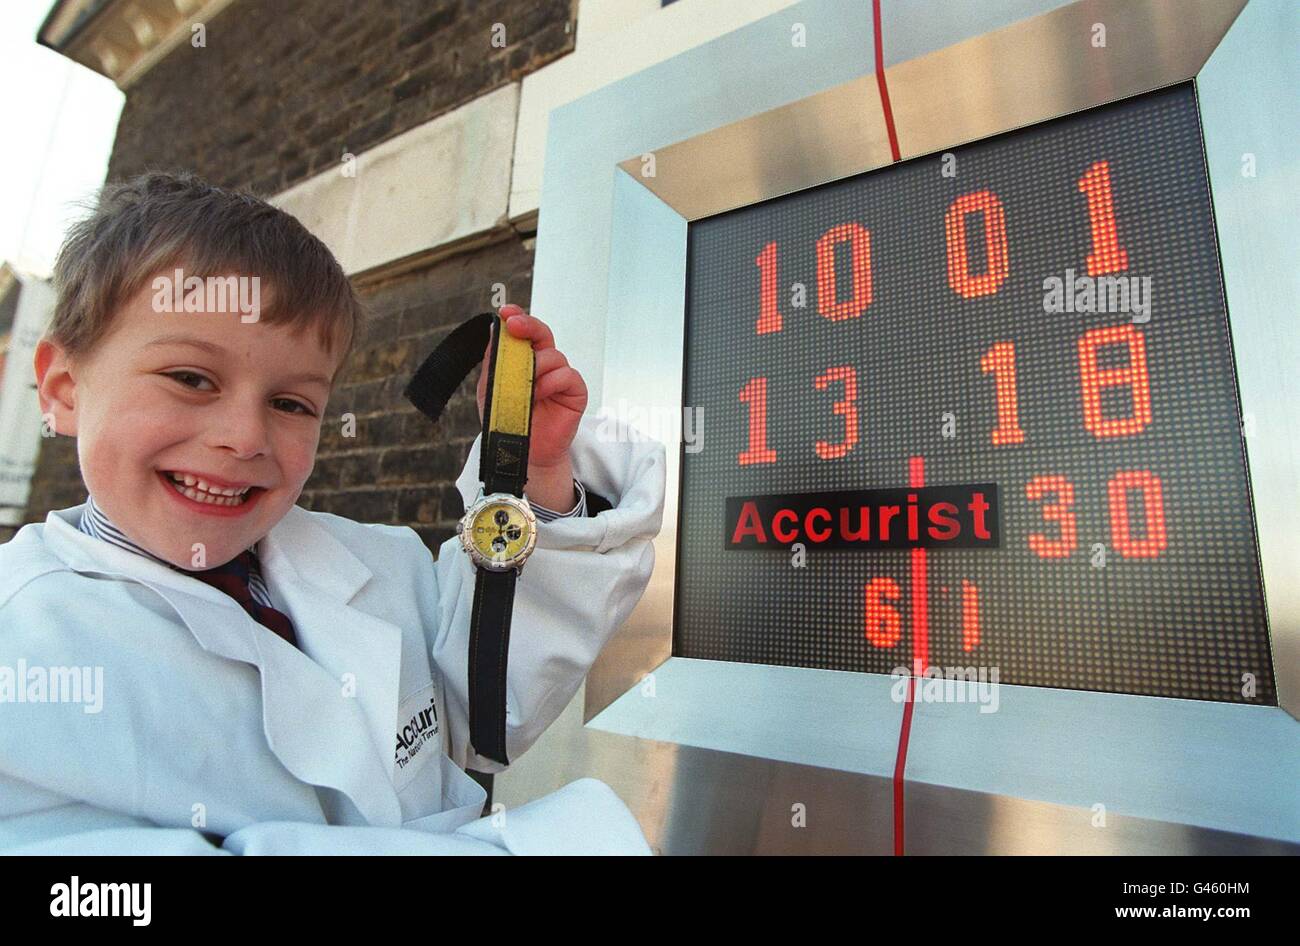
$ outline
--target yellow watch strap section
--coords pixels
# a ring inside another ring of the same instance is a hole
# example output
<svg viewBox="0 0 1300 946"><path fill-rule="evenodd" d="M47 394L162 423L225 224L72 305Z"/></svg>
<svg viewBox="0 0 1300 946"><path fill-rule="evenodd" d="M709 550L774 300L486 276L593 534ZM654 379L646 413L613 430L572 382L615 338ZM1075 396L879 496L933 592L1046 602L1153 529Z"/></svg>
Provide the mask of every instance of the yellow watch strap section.
<svg viewBox="0 0 1300 946"><path fill-rule="evenodd" d="M498 311L494 335L496 339L496 361L492 376L492 386L488 393L489 415L489 430L524 436L530 433L530 418L534 376L534 356L531 340L515 338L506 328L504 320Z"/></svg>

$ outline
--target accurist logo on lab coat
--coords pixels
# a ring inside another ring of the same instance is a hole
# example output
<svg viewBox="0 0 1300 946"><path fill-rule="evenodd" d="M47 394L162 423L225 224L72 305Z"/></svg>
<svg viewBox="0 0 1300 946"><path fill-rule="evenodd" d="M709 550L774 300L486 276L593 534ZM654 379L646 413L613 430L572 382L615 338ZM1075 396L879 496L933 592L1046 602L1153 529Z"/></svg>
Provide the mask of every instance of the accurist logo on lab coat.
<svg viewBox="0 0 1300 946"><path fill-rule="evenodd" d="M440 728L437 704L437 688L432 684L402 703L399 714L399 724L396 736L395 776L400 790L407 785L417 769L423 767L423 762L437 754L441 749Z"/></svg>

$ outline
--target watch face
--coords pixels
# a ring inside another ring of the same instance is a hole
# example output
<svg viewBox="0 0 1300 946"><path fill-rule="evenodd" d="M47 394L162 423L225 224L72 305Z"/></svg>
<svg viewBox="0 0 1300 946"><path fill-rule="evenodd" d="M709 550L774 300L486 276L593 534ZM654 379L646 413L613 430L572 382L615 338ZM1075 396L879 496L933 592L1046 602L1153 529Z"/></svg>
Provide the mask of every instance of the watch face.
<svg viewBox="0 0 1300 946"><path fill-rule="evenodd" d="M476 562L484 567L502 569L519 566L532 550L535 537L535 518L524 502L513 497L499 498L488 497L478 505L472 506L467 512L462 532L462 540Z"/></svg>

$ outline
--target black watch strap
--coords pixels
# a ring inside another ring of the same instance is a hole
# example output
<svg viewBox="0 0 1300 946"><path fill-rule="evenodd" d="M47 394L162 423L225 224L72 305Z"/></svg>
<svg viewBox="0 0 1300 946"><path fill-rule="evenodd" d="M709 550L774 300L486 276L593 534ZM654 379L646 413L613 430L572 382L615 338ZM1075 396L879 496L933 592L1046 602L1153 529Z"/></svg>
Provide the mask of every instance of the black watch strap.
<svg viewBox="0 0 1300 946"><path fill-rule="evenodd" d="M530 342L512 337L503 340L504 328L496 313L484 313L470 319L451 332L417 370L404 394L422 413L436 421L455 390L483 358L483 350L491 336L480 458L480 473L484 494L505 493L522 498L527 476L535 360ZM469 741L475 754L509 765L506 749L506 708L509 634L518 569L495 571L478 566L470 622L468 665Z"/></svg>
<svg viewBox="0 0 1300 946"><path fill-rule="evenodd" d="M470 318L449 333L417 369L403 393L407 400L433 422L437 422L449 401L464 380L483 359L483 353L489 339L496 313L484 312Z"/></svg>
<svg viewBox="0 0 1300 946"><path fill-rule="evenodd" d="M404 396L433 422L438 420L452 396L476 366L482 362L484 349L491 337L493 345L492 355L488 360L487 388L490 393L494 391L501 338L491 327L500 324L497 313L485 312L472 317L448 334L418 368L404 391ZM528 466L528 435L531 425L531 412L522 404L523 422L513 424L520 429L510 432L492 429L492 412L485 411L480 459L480 477L485 493L504 492L517 496L523 496Z"/></svg>
<svg viewBox="0 0 1300 946"><path fill-rule="evenodd" d="M510 764L506 752L506 697L509 639L515 585L518 573L515 569L496 572L479 567L472 607L468 667L468 695L470 711L470 742L475 753L503 764Z"/></svg>

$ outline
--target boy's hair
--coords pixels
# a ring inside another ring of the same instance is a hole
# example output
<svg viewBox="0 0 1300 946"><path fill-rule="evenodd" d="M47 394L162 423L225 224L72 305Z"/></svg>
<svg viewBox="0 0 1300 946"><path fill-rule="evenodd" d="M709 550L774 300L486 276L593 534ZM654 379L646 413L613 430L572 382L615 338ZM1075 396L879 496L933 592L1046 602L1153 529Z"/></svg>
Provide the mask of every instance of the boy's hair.
<svg viewBox="0 0 1300 946"><path fill-rule="evenodd" d="M87 354L105 335L119 306L155 277L181 267L186 277L234 274L259 277L271 297L259 314L260 321L304 330L314 323L321 346L333 354L339 341L343 345L340 371L360 331L365 312L351 283L328 248L291 215L254 196L218 187L187 172L150 172L104 188L92 213L72 226L58 254L53 275L58 298L47 336L74 356Z"/></svg>

